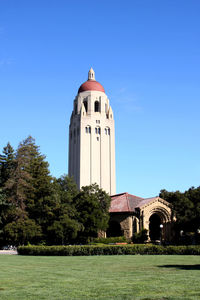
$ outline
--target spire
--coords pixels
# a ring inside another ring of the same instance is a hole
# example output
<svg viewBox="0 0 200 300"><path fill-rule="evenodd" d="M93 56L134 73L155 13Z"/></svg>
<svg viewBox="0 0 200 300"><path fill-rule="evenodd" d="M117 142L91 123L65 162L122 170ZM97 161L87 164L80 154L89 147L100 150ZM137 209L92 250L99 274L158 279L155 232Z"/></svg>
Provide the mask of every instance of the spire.
<svg viewBox="0 0 200 300"><path fill-rule="evenodd" d="M95 73L93 69L91 68L88 73L88 80L95 80Z"/></svg>

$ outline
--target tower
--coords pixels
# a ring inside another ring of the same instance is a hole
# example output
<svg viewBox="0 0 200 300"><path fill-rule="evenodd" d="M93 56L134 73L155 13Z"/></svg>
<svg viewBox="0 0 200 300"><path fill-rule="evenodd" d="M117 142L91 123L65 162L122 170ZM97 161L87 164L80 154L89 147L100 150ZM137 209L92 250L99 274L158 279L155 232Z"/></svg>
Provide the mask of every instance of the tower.
<svg viewBox="0 0 200 300"><path fill-rule="evenodd" d="M95 74L93 69L91 68L88 73L88 80L81 85L75 98L69 128L69 153L68 172L69 176L73 176L76 183L79 189L83 186L96 183L109 194L112 195L116 193L115 174L115 134L113 112L103 86L95 80Z"/></svg>

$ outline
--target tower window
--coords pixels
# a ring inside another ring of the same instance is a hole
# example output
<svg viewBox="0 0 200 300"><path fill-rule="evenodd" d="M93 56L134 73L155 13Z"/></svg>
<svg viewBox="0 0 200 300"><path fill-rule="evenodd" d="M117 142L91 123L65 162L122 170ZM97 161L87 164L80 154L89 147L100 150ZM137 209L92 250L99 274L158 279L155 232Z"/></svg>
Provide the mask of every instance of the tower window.
<svg viewBox="0 0 200 300"><path fill-rule="evenodd" d="M75 103L75 108L74 106L75 112L76 115L77 113L77 103Z"/></svg>
<svg viewBox="0 0 200 300"><path fill-rule="evenodd" d="M96 127L95 130L96 135L97 134L101 134L101 128L100 127Z"/></svg>
<svg viewBox="0 0 200 300"><path fill-rule="evenodd" d="M86 134L87 133L91 133L91 127L90 126L86 126L85 129Z"/></svg>
<svg viewBox="0 0 200 300"><path fill-rule="evenodd" d="M110 135L110 128L108 128L108 135Z"/></svg>
<svg viewBox="0 0 200 300"><path fill-rule="evenodd" d="M95 101L94 106L94 110L95 112L99 112L100 111L99 108L99 102L97 101Z"/></svg>
<svg viewBox="0 0 200 300"><path fill-rule="evenodd" d="M88 111L88 104L87 100L84 100L83 102L86 112Z"/></svg>
<svg viewBox="0 0 200 300"><path fill-rule="evenodd" d="M107 136L107 128L105 128L105 133Z"/></svg>

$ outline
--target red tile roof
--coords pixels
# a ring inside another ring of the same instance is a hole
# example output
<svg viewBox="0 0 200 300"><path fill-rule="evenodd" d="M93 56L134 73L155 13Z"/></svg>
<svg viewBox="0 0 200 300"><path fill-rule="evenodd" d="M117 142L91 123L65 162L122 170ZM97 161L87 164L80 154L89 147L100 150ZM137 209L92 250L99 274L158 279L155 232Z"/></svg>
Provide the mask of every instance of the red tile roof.
<svg viewBox="0 0 200 300"><path fill-rule="evenodd" d="M151 197L153 198L149 198L143 199L139 204L138 202L138 206L139 208L144 206L155 200L156 200L160 197Z"/></svg>
<svg viewBox="0 0 200 300"><path fill-rule="evenodd" d="M111 213L130 212L135 212L135 209L143 207L155 201L161 201L165 203L167 205L171 205L166 201L164 200L159 197L145 198L137 197L137 196L126 193L120 193L122 194L118 194L111 196L111 205L109 211Z"/></svg>
<svg viewBox="0 0 200 300"><path fill-rule="evenodd" d="M134 212L136 207L138 207L139 203L145 198L137 197L137 196L126 193L123 193L119 194L111 196L111 205L109 211L109 212L113 213L114 212Z"/></svg>

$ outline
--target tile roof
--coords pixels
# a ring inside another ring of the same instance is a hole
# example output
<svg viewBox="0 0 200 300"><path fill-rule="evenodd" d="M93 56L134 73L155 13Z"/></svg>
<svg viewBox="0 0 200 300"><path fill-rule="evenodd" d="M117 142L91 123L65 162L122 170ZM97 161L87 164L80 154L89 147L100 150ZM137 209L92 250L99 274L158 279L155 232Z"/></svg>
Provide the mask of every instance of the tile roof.
<svg viewBox="0 0 200 300"><path fill-rule="evenodd" d="M139 207L139 208L144 206L155 200L158 200L159 197L151 197L153 198L149 198L143 199L143 200L139 202L137 207Z"/></svg>
<svg viewBox="0 0 200 300"><path fill-rule="evenodd" d="M138 197L137 196L126 193L122 193L120 194L119 194L111 196L111 205L109 211L109 212L113 213L114 212L134 212L136 207L143 201L141 200L145 200L144 198Z"/></svg>

